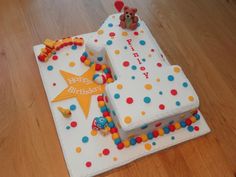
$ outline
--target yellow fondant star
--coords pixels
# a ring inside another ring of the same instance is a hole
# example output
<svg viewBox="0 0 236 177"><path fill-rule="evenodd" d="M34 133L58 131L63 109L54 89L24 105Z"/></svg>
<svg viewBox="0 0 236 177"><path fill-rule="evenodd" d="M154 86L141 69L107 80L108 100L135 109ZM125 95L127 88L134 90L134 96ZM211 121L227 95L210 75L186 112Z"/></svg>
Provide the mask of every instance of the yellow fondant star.
<svg viewBox="0 0 236 177"><path fill-rule="evenodd" d="M71 98L77 98L77 99L84 114L86 118L88 117L91 100L91 96L93 95L102 94L104 91L104 85L100 85L95 83L92 78L95 73L95 71L94 64L90 69L83 74L84 75L79 76L60 70L61 75L63 76L68 85L68 87L62 91L59 95L55 97L52 101L53 102L59 101Z"/></svg>

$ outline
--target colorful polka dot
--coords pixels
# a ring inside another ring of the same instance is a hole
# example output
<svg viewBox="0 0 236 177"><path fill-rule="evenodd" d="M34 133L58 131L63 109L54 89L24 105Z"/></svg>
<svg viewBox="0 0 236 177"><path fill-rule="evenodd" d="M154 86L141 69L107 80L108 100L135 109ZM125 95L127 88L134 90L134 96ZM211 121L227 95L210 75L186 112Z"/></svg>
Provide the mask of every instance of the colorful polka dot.
<svg viewBox="0 0 236 177"><path fill-rule="evenodd" d="M115 50L114 52L116 55L120 54L120 51L119 50Z"/></svg>
<svg viewBox="0 0 236 177"><path fill-rule="evenodd" d="M112 40L109 40L105 43L108 45L112 45Z"/></svg>
<svg viewBox="0 0 236 177"><path fill-rule="evenodd" d="M124 46L124 48L126 51L128 47L126 46Z"/></svg>
<svg viewBox="0 0 236 177"><path fill-rule="evenodd" d="M193 132L194 129L193 126L188 126L188 128L187 128L189 132Z"/></svg>
<svg viewBox="0 0 236 177"><path fill-rule="evenodd" d="M141 68L140 66L140 70L143 71L146 69L146 68L142 66Z"/></svg>
<svg viewBox="0 0 236 177"><path fill-rule="evenodd" d="M136 70L138 68L134 65L132 65L131 68L132 70Z"/></svg>
<svg viewBox="0 0 236 177"><path fill-rule="evenodd" d="M180 106L182 104L178 101L176 101L176 106Z"/></svg>
<svg viewBox="0 0 236 177"><path fill-rule="evenodd" d="M70 128L70 126L66 126L66 129L69 130Z"/></svg>
<svg viewBox="0 0 236 177"><path fill-rule="evenodd" d="M113 25L114 24L110 23L109 22L108 27L113 27Z"/></svg>
<svg viewBox="0 0 236 177"><path fill-rule="evenodd" d="M51 65L50 64L47 68L48 71L52 71L53 70L53 66Z"/></svg>
<svg viewBox="0 0 236 177"><path fill-rule="evenodd" d="M197 126L195 126L194 129L195 131L199 131L199 127Z"/></svg>
<svg viewBox="0 0 236 177"><path fill-rule="evenodd" d="M53 60L57 60L58 58L57 54L56 56L55 54L52 58Z"/></svg>
<svg viewBox="0 0 236 177"><path fill-rule="evenodd" d="M123 85L121 84L117 84L117 89L121 90L123 87Z"/></svg>
<svg viewBox="0 0 236 177"><path fill-rule="evenodd" d="M76 150L77 153L80 153L81 151L81 147L77 147Z"/></svg>
<svg viewBox="0 0 236 177"><path fill-rule="evenodd" d="M102 154L106 156L110 154L110 150L106 148L104 149L103 149L102 153L104 153Z"/></svg>
<svg viewBox="0 0 236 177"><path fill-rule="evenodd" d="M147 43L143 40L141 40L139 41L140 45L145 45Z"/></svg>
<svg viewBox="0 0 236 177"><path fill-rule="evenodd" d="M177 94L177 90L173 89L170 91L171 95L176 96Z"/></svg>
<svg viewBox="0 0 236 177"><path fill-rule="evenodd" d="M71 106L70 104L70 110L72 111L76 110L76 105L72 104Z"/></svg>
<svg viewBox="0 0 236 177"><path fill-rule="evenodd" d="M72 45L71 48L72 50L76 50L77 48L77 46L76 45Z"/></svg>
<svg viewBox="0 0 236 177"><path fill-rule="evenodd" d="M129 34L125 31L123 31L122 34L122 36L127 36Z"/></svg>
<svg viewBox="0 0 236 177"><path fill-rule="evenodd" d="M124 67L127 67L131 64L127 61L124 61L123 64Z"/></svg>
<svg viewBox="0 0 236 177"><path fill-rule="evenodd" d="M113 161L117 161L119 159L117 157L113 157Z"/></svg>
<svg viewBox="0 0 236 177"><path fill-rule="evenodd" d="M174 81L174 76L173 75L169 75L168 78L169 81Z"/></svg>
<svg viewBox="0 0 236 177"><path fill-rule="evenodd" d="M182 87L186 87L184 88L188 87L188 83L186 82L185 81L182 85L184 86Z"/></svg>
<svg viewBox="0 0 236 177"><path fill-rule="evenodd" d="M53 86L56 86L56 83L53 83Z"/></svg>
<svg viewBox="0 0 236 177"><path fill-rule="evenodd" d="M83 138L82 136L82 141L83 143L87 143L89 140L90 139L86 136L84 136Z"/></svg>
<svg viewBox="0 0 236 177"><path fill-rule="evenodd" d="M156 81L159 82L160 82L160 78L157 78Z"/></svg>
<svg viewBox="0 0 236 177"><path fill-rule="evenodd" d="M152 89L152 85L150 84L145 84L144 88L145 86L145 89L150 90Z"/></svg>
<svg viewBox="0 0 236 177"><path fill-rule="evenodd" d="M144 145L144 146L147 151L150 151L152 147L151 144L147 143Z"/></svg>
<svg viewBox="0 0 236 177"><path fill-rule="evenodd" d="M96 131L98 130L91 130L90 134L93 136L96 136L98 132Z"/></svg>
<svg viewBox="0 0 236 177"><path fill-rule="evenodd" d="M161 91L158 92L160 93L158 94L163 95L163 92Z"/></svg>
<svg viewBox="0 0 236 177"><path fill-rule="evenodd" d="M194 97L193 96L189 96L188 99L188 100L192 102L193 100L194 102Z"/></svg>
<svg viewBox="0 0 236 177"><path fill-rule="evenodd" d="M173 136L171 136L171 140L175 140L175 137Z"/></svg>
<svg viewBox="0 0 236 177"><path fill-rule="evenodd" d="M146 60L147 59L143 58L142 61L145 62Z"/></svg>
<svg viewBox="0 0 236 177"><path fill-rule="evenodd" d="M99 30L96 32L100 35L101 35L105 32L103 30Z"/></svg>
<svg viewBox="0 0 236 177"><path fill-rule="evenodd" d="M120 98L120 94L116 93L114 96L115 99L119 99Z"/></svg>
<svg viewBox="0 0 236 177"><path fill-rule="evenodd" d="M86 167L88 167L88 168L92 166L92 163L89 161L85 163Z"/></svg>
<svg viewBox="0 0 236 177"><path fill-rule="evenodd" d="M126 99L126 101L128 104L132 104L133 102L133 98L129 97Z"/></svg>
<svg viewBox="0 0 236 177"><path fill-rule="evenodd" d="M73 126L73 128L77 127L77 122L76 121L72 121L70 124L72 128Z"/></svg>
<svg viewBox="0 0 236 177"><path fill-rule="evenodd" d="M133 34L136 36L139 34L136 30Z"/></svg>
<svg viewBox="0 0 236 177"><path fill-rule="evenodd" d="M180 68L176 66L175 68L174 66L174 71L175 73L179 73L180 72Z"/></svg>
<svg viewBox="0 0 236 177"><path fill-rule="evenodd" d="M75 62L71 61L69 64L70 67L74 67L75 66Z"/></svg>
<svg viewBox="0 0 236 177"><path fill-rule="evenodd" d="M115 33L114 32L110 32L109 35L110 37L114 37L115 35Z"/></svg>
<svg viewBox="0 0 236 177"><path fill-rule="evenodd" d="M165 109L165 105L161 104L160 103L159 108L160 110L164 110Z"/></svg>
<svg viewBox="0 0 236 177"><path fill-rule="evenodd" d="M103 59L103 57L97 57L97 59L100 63Z"/></svg>
<svg viewBox="0 0 236 177"><path fill-rule="evenodd" d="M145 111L141 111L141 115L145 115L146 114Z"/></svg>
<svg viewBox="0 0 236 177"><path fill-rule="evenodd" d="M135 78L135 76L133 76L130 78L134 80Z"/></svg>
<svg viewBox="0 0 236 177"><path fill-rule="evenodd" d="M153 144L155 147L156 143L157 142L152 142L152 146Z"/></svg>
<svg viewBox="0 0 236 177"><path fill-rule="evenodd" d="M130 124L132 120L133 119L129 116L127 116L124 118L124 122L127 124Z"/></svg>
<svg viewBox="0 0 236 177"><path fill-rule="evenodd" d="M161 63L157 63L157 64L158 67L162 67L162 64Z"/></svg>
<svg viewBox="0 0 236 177"><path fill-rule="evenodd" d="M144 102L146 103L150 103L151 102L151 98L149 97L144 97Z"/></svg>

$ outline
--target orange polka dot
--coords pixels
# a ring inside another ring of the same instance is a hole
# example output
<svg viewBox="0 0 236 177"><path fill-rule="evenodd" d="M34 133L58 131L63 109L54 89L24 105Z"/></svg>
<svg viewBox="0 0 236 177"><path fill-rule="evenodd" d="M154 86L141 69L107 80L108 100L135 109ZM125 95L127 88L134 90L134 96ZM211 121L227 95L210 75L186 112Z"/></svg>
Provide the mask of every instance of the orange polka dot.
<svg viewBox="0 0 236 177"><path fill-rule="evenodd" d="M94 56L94 52L93 51L89 51L89 54L90 56Z"/></svg>
<svg viewBox="0 0 236 177"><path fill-rule="evenodd" d="M160 78L157 78L156 81L159 82L160 82Z"/></svg>
<svg viewBox="0 0 236 177"><path fill-rule="evenodd" d="M113 161L117 161L119 159L117 157L113 157Z"/></svg>
<svg viewBox="0 0 236 177"><path fill-rule="evenodd" d="M127 36L129 34L125 31L123 31L122 34L122 36Z"/></svg>
<svg viewBox="0 0 236 177"><path fill-rule="evenodd" d="M176 67L178 66L174 67L174 71L175 73L179 73L180 71L180 67Z"/></svg>
<svg viewBox="0 0 236 177"><path fill-rule="evenodd" d="M119 50L115 50L114 52L116 55L120 54L120 51Z"/></svg>
<svg viewBox="0 0 236 177"><path fill-rule="evenodd" d="M102 153L99 153L98 156L101 157L102 157Z"/></svg>
<svg viewBox="0 0 236 177"><path fill-rule="evenodd" d="M75 61L74 63L73 61L69 63L70 68L71 67L74 67L75 65Z"/></svg>
<svg viewBox="0 0 236 177"><path fill-rule="evenodd" d="M96 136L97 135L97 131L95 130L91 130L90 134L93 136Z"/></svg>
<svg viewBox="0 0 236 177"><path fill-rule="evenodd" d="M152 146L150 145L152 144L146 143L144 146L147 151L151 150Z"/></svg>
<svg viewBox="0 0 236 177"><path fill-rule="evenodd" d="M193 96L189 96L188 99L188 100L192 102L193 100L194 102L194 97Z"/></svg>
<svg viewBox="0 0 236 177"><path fill-rule="evenodd" d="M117 89L121 90L123 87L123 85L121 84L117 84Z"/></svg>
<svg viewBox="0 0 236 177"><path fill-rule="evenodd" d="M152 85L150 84L145 84L145 89L150 90L152 89Z"/></svg>
<svg viewBox="0 0 236 177"><path fill-rule="evenodd" d="M81 151L81 147L77 147L76 150L77 153L80 153Z"/></svg>
<svg viewBox="0 0 236 177"><path fill-rule="evenodd" d="M124 118L124 122L127 124L130 124L132 120L133 119L129 116L127 116Z"/></svg>
<svg viewBox="0 0 236 177"><path fill-rule="evenodd" d="M98 29L97 34L101 35L105 32L103 30L99 30Z"/></svg>
<svg viewBox="0 0 236 177"><path fill-rule="evenodd" d="M142 110L141 115L145 115L146 114L144 110L143 112Z"/></svg>

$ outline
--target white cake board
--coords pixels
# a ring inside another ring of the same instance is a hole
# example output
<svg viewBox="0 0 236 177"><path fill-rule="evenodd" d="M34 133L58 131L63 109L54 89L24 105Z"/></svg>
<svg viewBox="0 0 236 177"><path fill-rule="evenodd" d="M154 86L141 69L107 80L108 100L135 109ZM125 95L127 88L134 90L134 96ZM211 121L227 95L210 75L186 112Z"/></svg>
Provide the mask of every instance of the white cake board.
<svg viewBox="0 0 236 177"><path fill-rule="evenodd" d="M62 101L52 103L51 100L56 97L59 93L67 87L67 84L59 72L60 69L78 75L82 75L89 68L80 63L80 57L85 47L79 47L75 50L72 50L71 47L66 47L57 52L58 60L55 61L51 59L45 63L38 61L37 57L43 45L38 45L34 47L36 59L42 79L53 117L65 159L70 176L75 177L93 176L126 164L139 158L161 150L200 136L210 132L209 128L201 114L201 119L192 126L198 126L200 130L191 132L184 128L168 134L161 137L155 138L144 143L137 144L128 148L118 150L113 141L110 135L104 137L99 134L93 136L90 134L91 130L91 123L94 117L101 115L100 111L97 104L96 96L92 97L89 116L86 119L75 97L73 98ZM76 109L72 111L72 117L68 119L63 118L60 112L57 110L57 106L68 107L69 109L70 105L75 105ZM93 33L81 35L77 37L83 37L86 41ZM89 139L87 143L83 143L82 139L85 135ZM109 155L103 155L103 149L109 149ZM145 148L145 144L151 144L151 149L147 150ZM73 128L70 125L71 122L76 122L77 126ZM70 68L69 64L71 62L75 62L75 66ZM47 69L50 64L54 68L50 71ZM90 162L91 166L87 167L85 162ZM80 147L81 153L76 151L77 147ZM52 85L56 82L56 86Z"/></svg>

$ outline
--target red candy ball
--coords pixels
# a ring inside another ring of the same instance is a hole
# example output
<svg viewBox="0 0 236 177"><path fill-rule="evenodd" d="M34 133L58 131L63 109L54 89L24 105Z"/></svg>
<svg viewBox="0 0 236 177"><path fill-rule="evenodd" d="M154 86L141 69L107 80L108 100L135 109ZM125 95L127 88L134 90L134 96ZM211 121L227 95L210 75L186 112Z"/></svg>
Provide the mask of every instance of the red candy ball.
<svg viewBox="0 0 236 177"><path fill-rule="evenodd" d="M106 111L106 112L103 113L103 115L104 117L109 116L110 116L110 113Z"/></svg>
<svg viewBox="0 0 236 177"><path fill-rule="evenodd" d="M102 70L101 69L101 65L100 64L96 64L95 66L95 70L98 71Z"/></svg>
<svg viewBox="0 0 236 177"><path fill-rule="evenodd" d="M154 138L158 137L159 134L158 131L154 130L153 133L152 131L153 137L156 137Z"/></svg>
<svg viewBox="0 0 236 177"><path fill-rule="evenodd" d="M141 143L142 142L142 138L140 137L136 137L136 141L137 143Z"/></svg>
<svg viewBox="0 0 236 177"><path fill-rule="evenodd" d="M119 132L118 131L116 127L112 128L111 127L110 132L111 134Z"/></svg>
<svg viewBox="0 0 236 177"><path fill-rule="evenodd" d="M124 144L123 143L119 143L117 146L118 149L120 150L124 148Z"/></svg>
<svg viewBox="0 0 236 177"><path fill-rule="evenodd" d="M86 59L86 57L82 55L80 58L81 62L84 62Z"/></svg>
<svg viewBox="0 0 236 177"><path fill-rule="evenodd" d="M175 126L173 125L169 125L168 127L171 132L174 132L175 130Z"/></svg>
<svg viewBox="0 0 236 177"><path fill-rule="evenodd" d="M101 95L97 97L97 101L103 101L103 95L102 97Z"/></svg>
<svg viewBox="0 0 236 177"><path fill-rule="evenodd" d="M186 119L185 122L189 127L192 123L192 121L190 119Z"/></svg>

